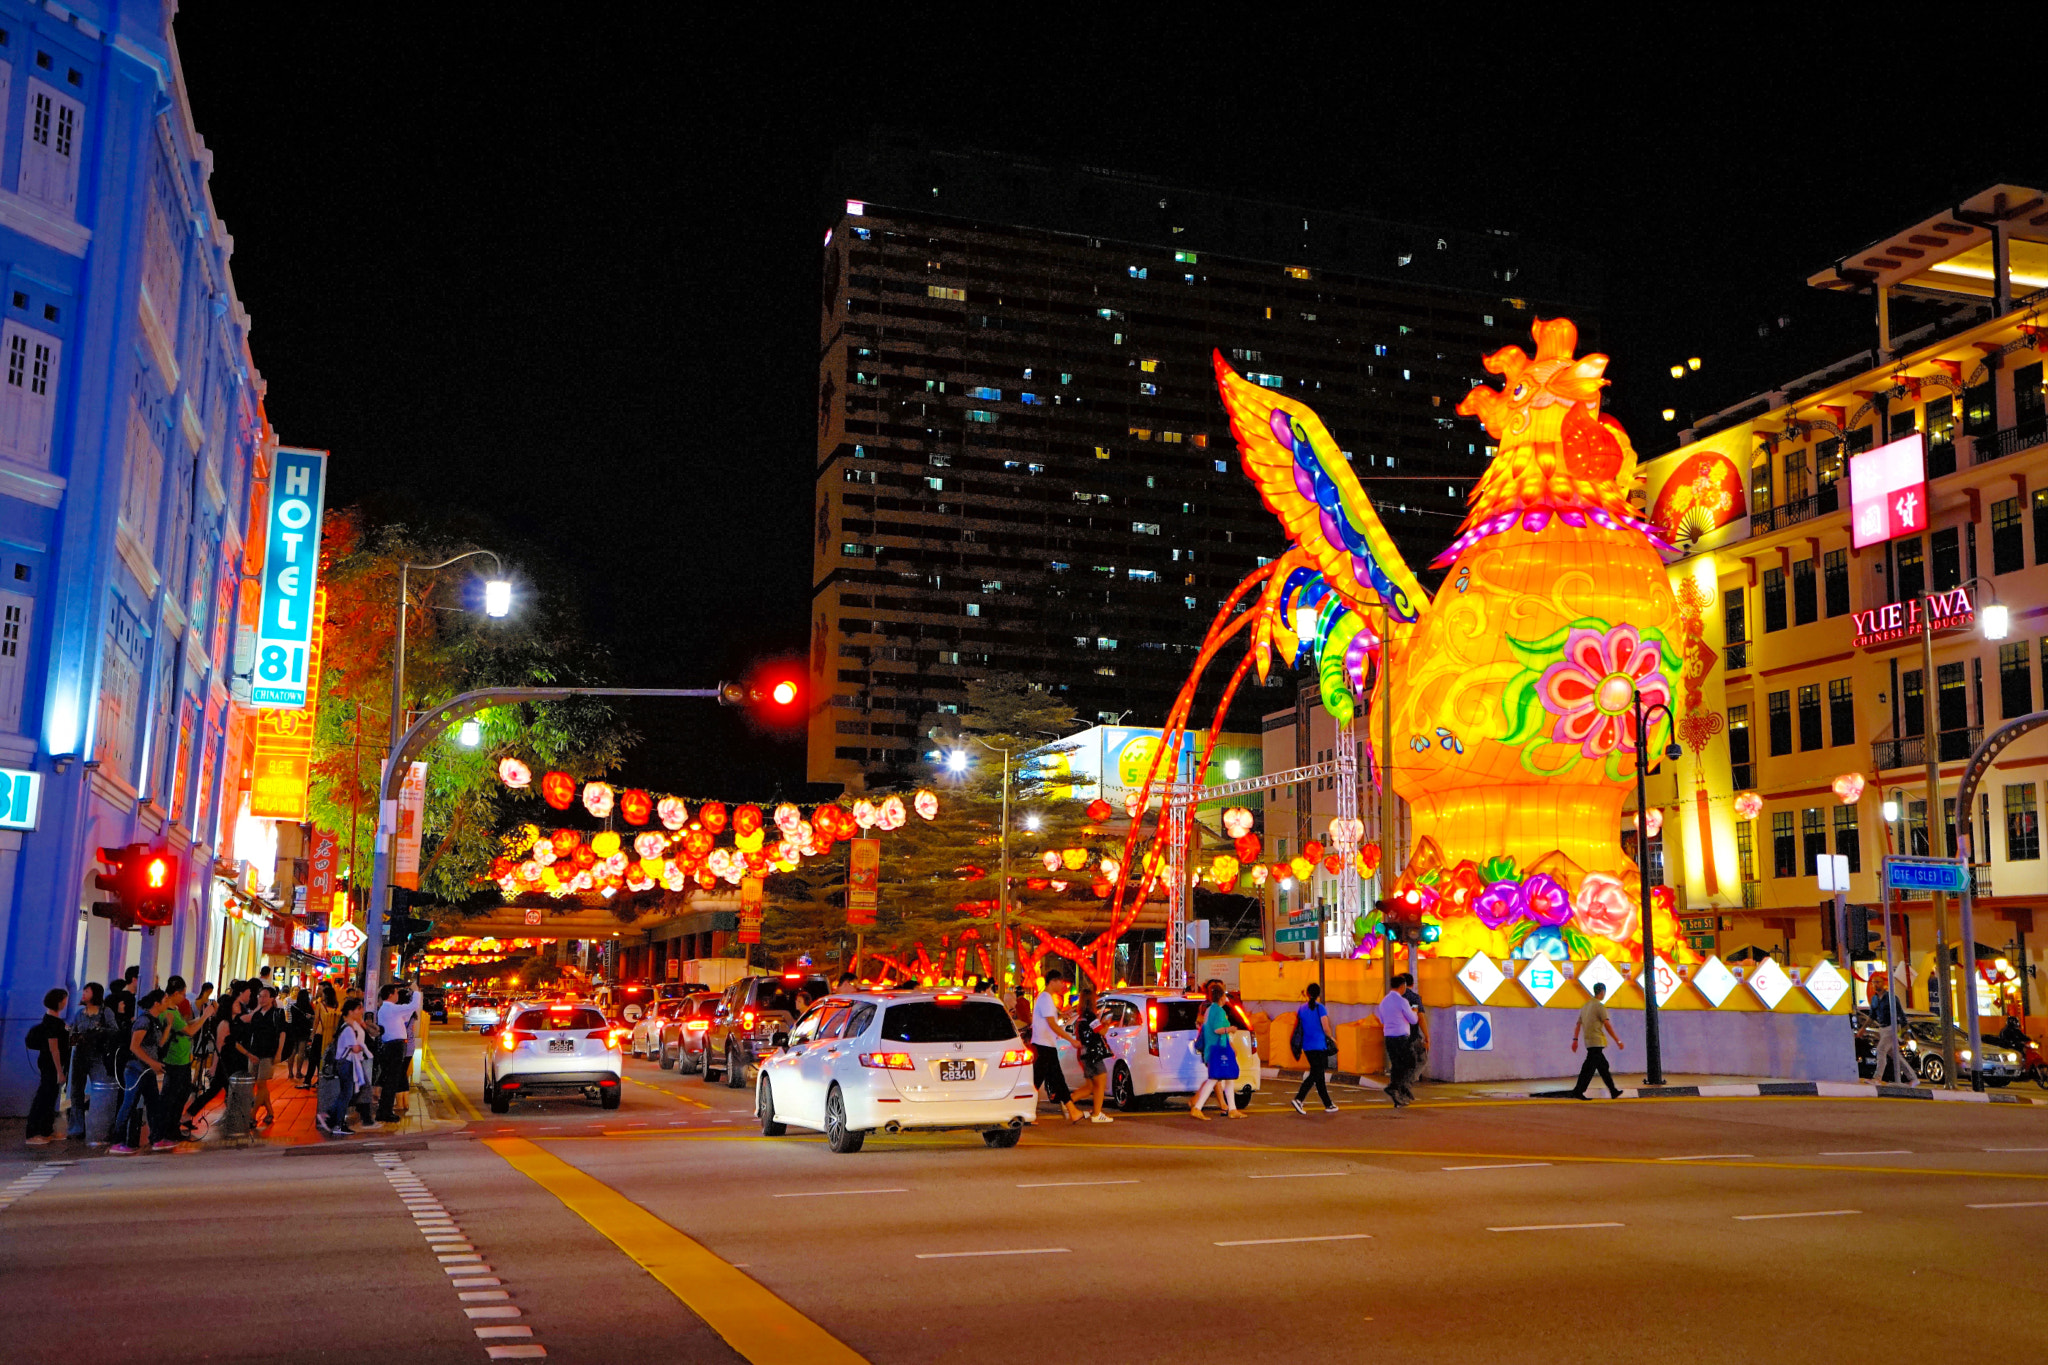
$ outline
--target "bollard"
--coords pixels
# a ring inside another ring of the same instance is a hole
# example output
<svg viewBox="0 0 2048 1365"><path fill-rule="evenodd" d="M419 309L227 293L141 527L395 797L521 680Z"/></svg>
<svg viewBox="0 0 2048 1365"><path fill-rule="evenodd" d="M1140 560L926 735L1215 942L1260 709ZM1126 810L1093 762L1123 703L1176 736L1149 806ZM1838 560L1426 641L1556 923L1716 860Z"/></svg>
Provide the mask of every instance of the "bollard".
<svg viewBox="0 0 2048 1365"><path fill-rule="evenodd" d="M226 1087L221 1132L224 1139L246 1141L253 1131L253 1095L255 1083L253 1076L245 1072L230 1078Z"/></svg>
<svg viewBox="0 0 2048 1365"><path fill-rule="evenodd" d="M86 1085L86 1098L87 1108L84 1121L86 1137L89 1146L103 1146L111 1142L112 1128L122 1100L122 1087L116 1081L94 1077Z"/></svg>

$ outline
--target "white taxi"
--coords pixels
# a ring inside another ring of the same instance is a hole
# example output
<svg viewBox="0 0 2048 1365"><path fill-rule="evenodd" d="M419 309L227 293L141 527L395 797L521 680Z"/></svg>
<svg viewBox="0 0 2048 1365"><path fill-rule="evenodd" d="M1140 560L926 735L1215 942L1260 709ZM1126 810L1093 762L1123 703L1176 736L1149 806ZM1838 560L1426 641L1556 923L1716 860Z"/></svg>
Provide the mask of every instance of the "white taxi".
<svg viewBox="0 0 2048 1365"><path fill-rule="evenodd" d="M978 1129L989 1147L1013 1147L1037 1111L1030 1053L1001 1002L989 995L906 990L835 994L809 1009L759 1067L755 1107L765 1136L780 1136L792 1125L822 1132L834 1153L857 1153L870 1132Z"/></svg>

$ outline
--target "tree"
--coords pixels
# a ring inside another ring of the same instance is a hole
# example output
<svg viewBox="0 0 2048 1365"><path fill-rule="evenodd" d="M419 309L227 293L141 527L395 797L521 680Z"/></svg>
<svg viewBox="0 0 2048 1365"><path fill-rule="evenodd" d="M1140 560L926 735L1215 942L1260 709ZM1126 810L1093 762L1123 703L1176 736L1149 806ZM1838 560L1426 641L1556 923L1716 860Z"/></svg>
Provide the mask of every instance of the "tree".
<svg viewBox="0 0 2048 1365"><path fill-rule="evenodd" d="M311 791L314 823L334 832L352 875L357 861L367 870L376 826L378 781L388 739L392 654L400 563L439 562L469 547L400 525L366 526L359 510L330 512L323 527L322 556L327 603ZM481 714L482 742L470 749L449 738L429 755L420 885L434 900L462 902L475 895L513 812L495 771L500 757L513 752L536 768L557 767L580 779L600 775L617 765L633 737L604 704L586 699L493 708ZM462 586L476 578L475 561L410 576L404 704L409 712L429 709L463 692L486 686L596 684L603 678L604 652L581 637L573 613L540 552L520 556L521 602L513 617L497 622L456 606ZM351 875L352 885L365 885L368 877Z"/></svg>

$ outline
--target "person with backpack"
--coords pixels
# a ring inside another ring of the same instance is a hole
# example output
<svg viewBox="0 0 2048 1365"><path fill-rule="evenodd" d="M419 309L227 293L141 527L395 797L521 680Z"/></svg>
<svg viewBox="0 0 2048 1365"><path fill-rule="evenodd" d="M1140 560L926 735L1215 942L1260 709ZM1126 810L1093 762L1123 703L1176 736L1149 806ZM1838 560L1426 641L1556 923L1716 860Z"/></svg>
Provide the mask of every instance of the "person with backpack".
<svg viewBox="0 0 2048 1365"><path fill-rule="evenodd" d="M333 1098L327 1111L316 1115L316 1125L321 1132L333 1137L349 1137L355 1132L346 1122L348 1108L369 1085L371 1056L365 1036L362 998L350 996L339 1013L335 1040L326 1061L333 1065L337 1082Z"/></svg>
<svg viewBox="0 0 2048 1365"><path fill-rule="evenodd" d="M88 1106L88 1083L95 1079L117 1084L119 1065L116 1053L121 1041L114 1013L104 1004L104 988L98 982L90 982L82 990L80 1004L72 1011L68 1024L71 1054L69 1074L72 1137L83 1135L82 1118Z"/></svg>
<svg viewBox="0 0 2048 1365"><path fill-rule="evenodd" d="M1312 1086L1319 1093L1325 1112L1334 1113L1339 1109L1332 1101L1327 1088L1326 1074L1335 1052L1335 1041L1327 1010L1322 1001L1322 989L1319 983L1310 983L1306 989L1306 1003L1296 1010L1291 1044L1294 1052L1304 1058L1309 1072L1291 1102L1297 1113L1306 1114L1304 1102Z"/></svg>
<svg viewBox="0 0 2048 1365"><path fill-rule="evenodd" d="M64 1007L70 997L64 988L52 988L44 995L44 1017L25 1032L25 1043L37 1060L38 1084L27 1117L26 1145L43 1146L53 1142L59 1097L65 1093L70 1044L69 1031L64 1019Z"/></svg>
<svg viewBox="0 0 2048 1365"><path fill-rule="evenodd" d="M256 1007L248 1014L240 1046L254 1084L252 1099L251 1120L259 1129L268 1129L276 1119L274 1100L270 1090L275 1067L284 1053L287 1022L283 1011L276 1005L276 989L264 984L258 990ZM259 1120L255 1117L259 1112L264 1116Z"/></svg>
<svg viewBox="0 0 2048 1365"><path fill-rule="evenodd" d="M173 1125L165 1123L159 1083L166 1070L161 1059L164 1040L163 991L153 990L136 1001L135 1024L129 1035L129 1054L124 1067L124 1099L115 1122L118 1141L109 1149L112 1156L132 1156L140 1151L142 1127L147 1120L152 1137L151 1151L174 1151Z"/></svg>

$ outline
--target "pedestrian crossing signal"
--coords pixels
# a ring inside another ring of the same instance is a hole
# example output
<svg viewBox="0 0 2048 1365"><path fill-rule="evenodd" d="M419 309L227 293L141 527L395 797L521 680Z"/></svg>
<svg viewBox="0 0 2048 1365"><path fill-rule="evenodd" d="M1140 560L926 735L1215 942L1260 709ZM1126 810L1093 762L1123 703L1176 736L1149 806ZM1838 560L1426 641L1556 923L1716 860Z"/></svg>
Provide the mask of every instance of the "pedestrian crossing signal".
<svg viewBox="0 0 2048 1365"><path fill-rule="evenodd" d="M179 862L177 856L140 843L116 848L98 847L96 858L110 870L94 874L95 889L111 893L113 900L95 903L91 913L109 920L122 931L168 927L175 915Z"/></svg>

